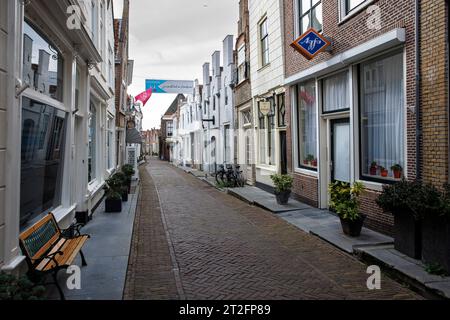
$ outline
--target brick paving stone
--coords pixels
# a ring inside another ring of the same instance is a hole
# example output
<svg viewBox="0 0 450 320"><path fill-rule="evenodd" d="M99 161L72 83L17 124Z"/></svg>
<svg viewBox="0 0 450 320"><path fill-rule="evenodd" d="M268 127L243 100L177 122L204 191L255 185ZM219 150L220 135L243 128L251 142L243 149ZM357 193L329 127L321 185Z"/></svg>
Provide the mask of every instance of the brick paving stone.
<svg viewBox="0 0 450 320"><path fill-rule="evenodd" d="M367 290L366 282L368 277L366 265L325 242L300 230L265 210L252 206L221 192L179 169L159 160L152 160L147 167L141 169L142 185L139 201L125 295L129 299L227 299L246 300L257 299L280 300L318 299L322 300L335 299L391 299L395 300L422 299L419 295L386 276L382 275L382 289L374 291Z"/></svg>

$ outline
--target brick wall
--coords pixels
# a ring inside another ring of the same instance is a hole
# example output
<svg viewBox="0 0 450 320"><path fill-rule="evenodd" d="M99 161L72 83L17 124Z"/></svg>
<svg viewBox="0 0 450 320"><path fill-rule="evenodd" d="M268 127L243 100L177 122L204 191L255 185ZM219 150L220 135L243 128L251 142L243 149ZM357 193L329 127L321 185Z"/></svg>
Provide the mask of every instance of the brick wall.
<svg viewBox="0 0 450 320"><path fill-rule="evenodd" d="M379 6L381 13L381 30L369 29L366 24L370 15L366 13L366 8L344 22L339 23L339 15L338 0L322 0L323 6L323 31L325 35L333 39L333 51L321 53L310 62L290 46L295 38L294 1L284 1L285 55L285 69L286 77L292 76L319 63L326 61L336 55L397 28L405 28L406 32L405 52L406 66L406 104L411 107L415 106L415 0L383 0L375 1L371 4ZM375 202L378 192L368 190L362 198L362 212L368 215L367 226L387 234L392 234L393 215L383 213ZM408 108L406 129L407 139L407 166L405 170L409 179L416 179L416 122L413 108ZM318 192L317 181L308 177L295 175L296 192L302 192L302 196L308 198L312 203L317 202ZM288 143L290 151L297 146L292 146L292 136L288 132ZM290 107L290 97L286 104ZM290 163L291 170L295 164ZM293 155L288 155L290 161ZM288 108L289 113L293 111ZM435 1L425 1L429 3Z"/></svg>
<svg viewBox="0 0 450 320"><path fill-rule="evenodd" d="M293 191L294 195L293 196L299 200L314 207L318 207L319 203L318 198L318 180L317 178L301 174L293 173L294 178Z"/></svg>
<svg viewBox="0 0 450 320"><path fill-rule="evenodd" d="M448 49L447 45L448 33L447 23L448 15L445 0L434 0L432 1L421 1L421 33L420 37L421 51L421 80L422 132L423 149L422 156L422 164L423 180L436 186L440 187L449 180L448 158L449 154L448 143L448 60Z"/></svg>

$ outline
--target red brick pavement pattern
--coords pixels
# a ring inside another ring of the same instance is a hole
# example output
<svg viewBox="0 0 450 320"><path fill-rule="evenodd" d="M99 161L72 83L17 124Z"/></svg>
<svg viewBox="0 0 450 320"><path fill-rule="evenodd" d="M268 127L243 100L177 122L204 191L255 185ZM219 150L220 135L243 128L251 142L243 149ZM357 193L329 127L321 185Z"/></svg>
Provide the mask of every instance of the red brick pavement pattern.
<svg viewBox="0 0 450 320"><path fill-rule="evenodd" d="M152 161L148 169L158 190L165 219L175 255L171 262L178 268L183 295L188 299L270 299L416 299L421 299L418 295L383 275L382 282L382 290L369 291L366 286L367 277L366 266L354 258L343 253L334 247L298 229L268 212L248 205L235 198L220 192L178 169L159 161ZM144 264L134 266L134 277L157 277L151 274L152 269ZM141 253L138 248L137 255L148 255L157 260L161 259L158 251ZM168 272L161 275L161 284L169 278L173 289L174 276ZM163 252L163 262L167 262L167 252ZM147 291L149 299L153 295L151 287ZM155 205L152 201L147 205Z"/></svg>
<svg viewBox="0 0 450 320"><path fill-rule="evenodd" d="M134 229L124 294L124 300L172 300L179 299L178 291L176 285L176 280L166 235L164 228L159 204L159 200L154 183L151 177L145 169L141 169L140 172L142 178L134 225Z"/></svg>

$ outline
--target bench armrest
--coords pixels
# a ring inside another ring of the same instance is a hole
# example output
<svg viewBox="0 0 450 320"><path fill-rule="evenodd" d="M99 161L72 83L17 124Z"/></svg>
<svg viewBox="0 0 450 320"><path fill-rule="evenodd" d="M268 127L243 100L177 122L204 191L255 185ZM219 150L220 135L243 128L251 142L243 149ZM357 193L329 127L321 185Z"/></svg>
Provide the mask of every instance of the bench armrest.
<svg viewBox="0 0 450 320"><path fill-rule="evenodd" d="M54 258L58 255L63 255L63 252L59 251L56 252L51 254L48 254L48 255L44 257L44 259L48 259L52 261L56 264L56 267L59 267L59 265L58 261Z"/></svg>
<svg viewBox="0 0 450 320"><path fill-rule="evenodd" d="M73 224L68 228L64 230L61 231L63 237L68 238L68 239L76 237L81 236L81 228L84 227L84 224L78 223L74 223L76 224Z"/></svg>

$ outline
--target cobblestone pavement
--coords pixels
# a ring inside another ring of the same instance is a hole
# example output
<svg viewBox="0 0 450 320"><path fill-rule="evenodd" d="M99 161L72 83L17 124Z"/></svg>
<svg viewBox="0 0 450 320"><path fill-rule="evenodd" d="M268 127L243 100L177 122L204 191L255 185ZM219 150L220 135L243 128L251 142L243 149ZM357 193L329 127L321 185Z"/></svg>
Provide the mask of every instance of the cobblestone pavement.
<svg viewBox="0 0 450 320"><path fill-rule="evenodd" d="M235 198L220 192L186 173L163 162L152 160L149 166L141 168L142 186L135 225L135 229L124 299L133 299L276 299L421 299L418 295L383 275L381 290L369 291L366 285L368 276L366 272L367 266L332 246L298 229L272 214L263 210L249 205Z"/></svg>

